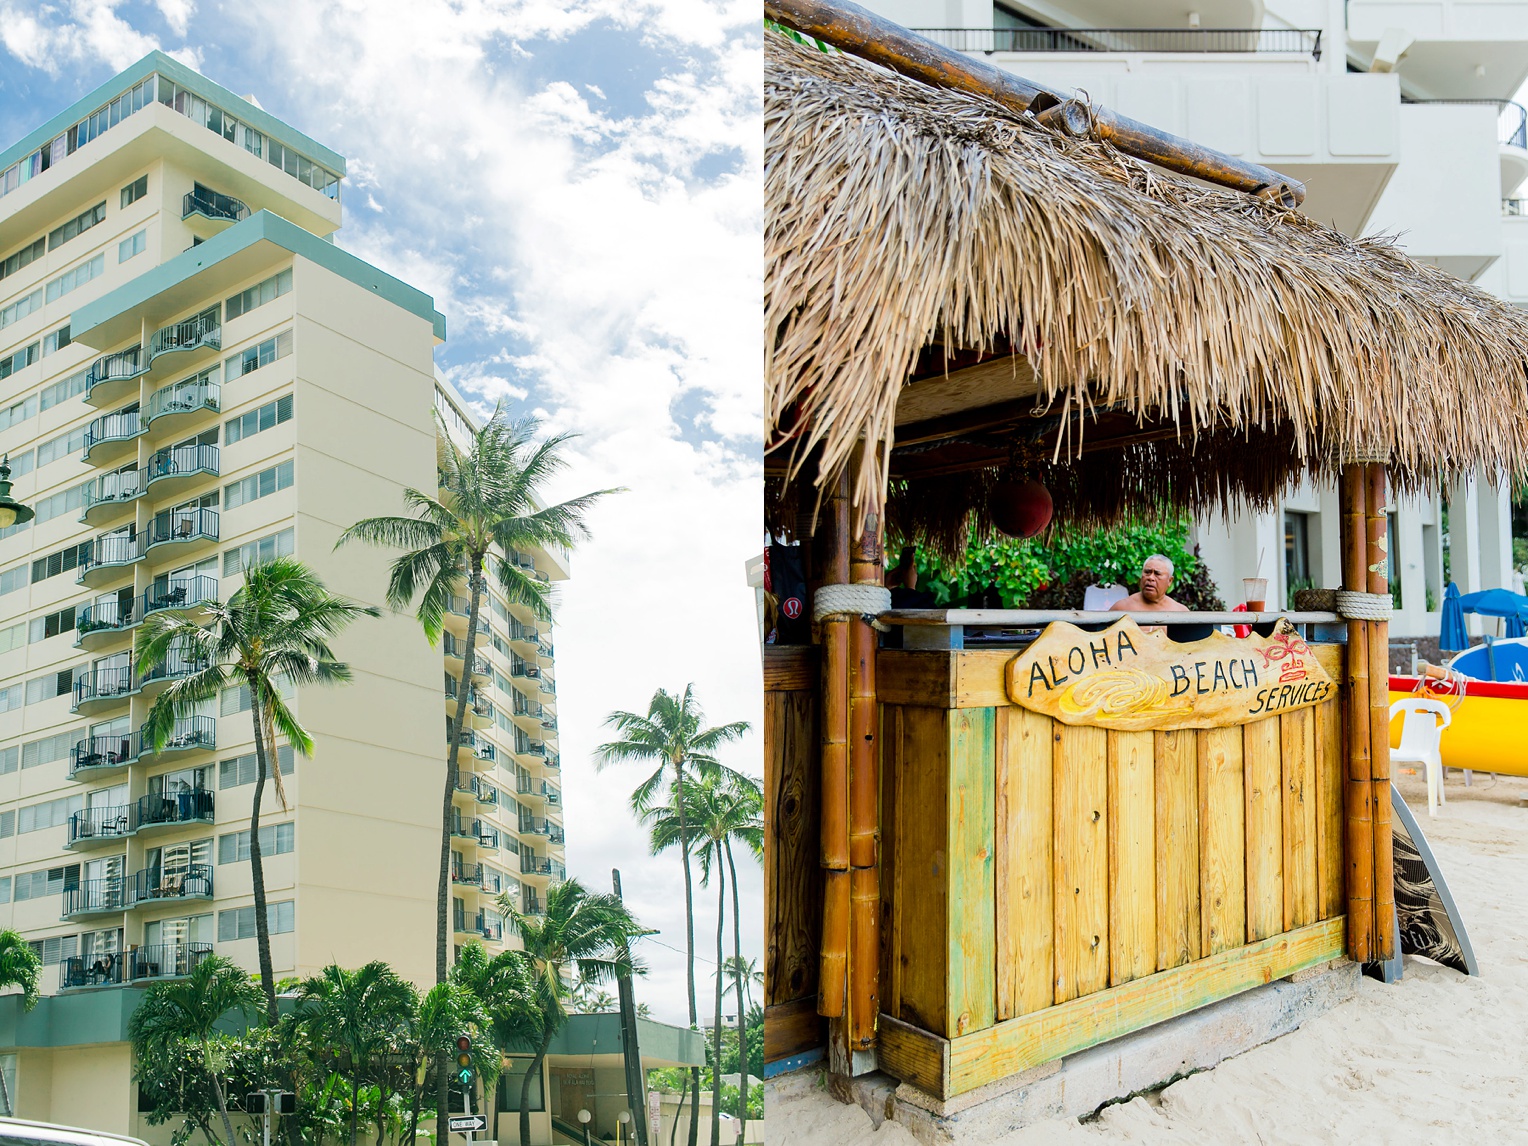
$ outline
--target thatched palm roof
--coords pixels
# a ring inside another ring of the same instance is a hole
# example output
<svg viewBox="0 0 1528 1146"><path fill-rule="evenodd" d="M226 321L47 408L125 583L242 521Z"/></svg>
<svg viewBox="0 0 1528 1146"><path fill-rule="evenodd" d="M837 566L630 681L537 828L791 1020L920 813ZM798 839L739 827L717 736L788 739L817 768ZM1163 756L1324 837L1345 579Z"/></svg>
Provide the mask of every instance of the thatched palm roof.
<svg viewBox="0 0 1528 1146"><path fill-rule="evenodd" d="M1044 455L1029 462L1056 491L1059 510L1078 518L1108 517L1149 497L1198 511L1238 496L1265 502L1302 472L1329 472L1341 450L1386 451L1397 483L1409 487L1474 471L1528 473L1528 324L1519 310L1376 239L1355 240L1260 199L1188 183L1089 140L1071 140L975 96L930 88L843 54L810 51L773 32L766 34L765 266L766 414L773 459L812 460L819 482L851 465L855 504L874 504L892 476L903 524L947 531L981 505L1004 443ZM892 453L898 399L912 376L938 386L954 355L973 361L1011 354L1010 375L1032 372L1039 417L967 438L968 461L920 470L917 454ZM1131 424L1117 449L1084 453L1100 410ZM852 463L855 442L885 443Z"/></svg>

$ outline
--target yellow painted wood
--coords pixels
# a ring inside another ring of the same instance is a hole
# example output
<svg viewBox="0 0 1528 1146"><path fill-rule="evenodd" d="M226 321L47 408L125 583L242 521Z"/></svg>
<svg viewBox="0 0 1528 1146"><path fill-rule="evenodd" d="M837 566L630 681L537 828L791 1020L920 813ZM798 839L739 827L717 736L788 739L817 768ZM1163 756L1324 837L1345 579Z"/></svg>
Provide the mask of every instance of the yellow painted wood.
<svg viewBox="0 0 1528 1146"><path fill-rule="evenodd" d="M925 1035L925 1058L946 1062L943 1098L953 1097L1030 1068L1190 1011L1340 956L1343 950L1345 919L1337 918L1219 953L1208 958L997 1025L987 1031L949 1041L947 1053ZM881 1066L896 1070L883 1054Z"/></svg>
<svg viewBox="0 0 1528 1146"><path fill-rule="evenodd" d="M1109 915L1110 985L1116 985L1156 972L1155 820L1153 734L1149 732L1110 732L1108 736Z"/></svg>
<svg viewBox="0 0 1528 1146"><path fill-rule="evenodd" d="M995 709L958 709L949 714L950 731L949 774L949 919L945 942L948 950L946 1030L939 1032L956 1036L990 1027L995 1021L996 978L995 823Z"/></svg>
<svg viewBox="0 0 1528 1146"><path fill-rule="evenodd" d="M885 853L897 867L893 925L894 995L885 1002L897 1016L927 1030L945 1031L947 1014L948 832L949 715L945 710L908 706L901 709L902 743L898 756L896 827L897 852Z"/></svg>
<svg viewBox="0 0 1528 1146"><path fill-rule="evenodd" d="M1284 896L1283 929L1287 931L1315 922L1318 918L1318 867L1317 802L1315 744L1315 710L1303 710L1280 717L1281 760L1283 772L1283 824Z"/></svg>
<svg viewBox="0 0 1528 1146"><path fill-rule="evenodd" d="M997 828L996 832L997 1018L1002 1021L1046 1007L1053 1003L1053 947L1054 927L1052 854L1053 750L1052 722L1044 716L1009 706L997 710Z"/></svg>
<svg viewBox="0 0 1528 1146"><path fill-rule="evenodd" d="M881 705L881 800L880 841L882 862L880 866L881 904L883 926L880 983L882 1010L895 1013L900 995L901 960L897 956L899 950L897 905L900 893L898 878L902 866L896 861L902 849L897 834L897 811L902 802L899 793L902 770L901 756L904 739L903 712L901 706Z"/></svg>
<svg viewBox="0 0 1528 1146"><path fill-rule="evenodd" d="M1331 701L1318 706L1315 711L1315 758L1317 798L1318 915L1326 920L1343 914L1346 904L1343 848L1344 832L1343 795L1345 769L1343 754L1344 742L1340 701Z"/></svg>
<svg viewBox="0 0 1528 1146"><path fill-rule="evenodd" d="M1246 902L1243 763L1241 727L1197 731L1200 862L1201 956L1212 955L1245 943Z"/></svg>
<svg viewBox="0 0 1528 1146"><path fill-rule="evenodd" d="M1107 732L1100 728L1077 727L1054 725L1054 823L1055 1001L1059 1003L1106 988L1109 974L1108 913Z"/></svg>
<svg viewBox="0 0 1528 1146"><path fill-rule="evenodd" d="M1267 938L1284 930L1283 883L1282 771L1280 757L1280 716L1246 724L1243 728L1243 742L1246 854L1246 939L1250 942Z"/></svg>
<svg viewBox="0 0 1528 1146"><path fill-rule="evenodd" d="M1196 734L1190 730L1153 733L1155 821L1156 964L1161 971L1198 959L1200 951L1199 805Z"/></svg>

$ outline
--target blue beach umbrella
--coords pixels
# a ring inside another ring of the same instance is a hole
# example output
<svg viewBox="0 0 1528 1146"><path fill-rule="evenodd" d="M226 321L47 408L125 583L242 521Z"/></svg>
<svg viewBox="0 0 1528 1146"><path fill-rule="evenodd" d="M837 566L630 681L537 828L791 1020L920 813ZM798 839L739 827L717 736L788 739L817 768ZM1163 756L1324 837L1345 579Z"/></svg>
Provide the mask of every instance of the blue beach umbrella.
<svg viewBox="0 0 1528 1146"><path fill-rule="evenodd" d="M1440 638L1440 649L1453 651L1462 650L1470 647L1464 621L1464 613L1458 586L1451 580L1446 587L1441 613Z"/></svg>

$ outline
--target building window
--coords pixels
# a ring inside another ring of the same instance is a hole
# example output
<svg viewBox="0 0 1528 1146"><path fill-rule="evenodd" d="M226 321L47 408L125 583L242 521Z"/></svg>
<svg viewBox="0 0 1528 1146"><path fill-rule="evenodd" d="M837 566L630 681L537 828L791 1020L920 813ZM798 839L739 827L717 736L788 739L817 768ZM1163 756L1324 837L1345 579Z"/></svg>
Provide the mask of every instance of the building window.
<svg viewBox="0 0 1528 1146"><path fill-rule="evenodd" d="M225 306L226 319L231 320L248 313L259 306L269 302L291 290L292 284L292 269L287 269L227 299Z"/></svg>
<svg viewBox="0 0 1528 1146"><path fill-rule="evenodd" d="M287 556L294 552L294 531L289 528L224 552L223 576L232 576L255 564L266 562L278 556Z"/></svg>
<svg viewBox="0 0 1528 1146"><path fill-rule="evenodd" d="M40 342L33 342L0 359L0 379L8 377L14 373L36 362L39 358Z"/></svg>
<svg viewBox="0 0 1528 1146"><path fill-rule="evenodd" d="M255 783L257 774L257 766L255 754L251 753L239 757L219 762L219 789L225 789L248 785ZM291 775L294 770L294 752L290 745L280 745L276 751L278 766L282 775ZM247 689L243 696L247 698Z"/></svg>
<svg viewBox="0 0 1528 1146"><path fill-rule="evenodd" d="M103 252L80 264L61 275L49 281L46 285L46 301L51 303L104 273L105 256Z"/></svg>
<svg viewBox="0 0 1528 1146"><path fill-rule="evenodd" d="M80 867L77 863L67 866L44 869L17 875L14 880L14 900L19 901L44 897L79 888Z"/></svg>
<svg viewBox="0 0 1528 1146"><path fill-rule="evenodd" d="M260 832L260 844L263 857L285 854L294 851L295 824L288 822L261 826ZM251 833L246 830L220 835L218 846L218 864L249 862L250 848Z"/></svg>
<svg viewBox="0 0 1528 1146"><path fill-rule="evenodd" d="M4 259L0 266L0 279L17 272L43 256L46 252L46 240L41 237Z"/></svg>
<svg viewBox="0 0 1528 1146"><path fill-rule="evenodd" d="M83 730L74 729L28 742L21 747L21 768L28 769L66 758L75 744L84 737Z"/></svg>
<svg viewBox="0 0 1528 1146"><path fill-rule="evenodd" d="M55 965L77 954L78 935L54 936L46 939L29 941L28 945L39 957L45 965ZM22 877L18 877L18 888L20 881ZM18 894L17 899L23 898Z"/></svg>
<svg viewBox="0 0 1528 1146"><path fill-rule="evenodd" d="M19 565L0 573L0 595L4 595L18 590L30 583L29 572L29 565Z"/></svg>
<svg viewBox="0 0 1528 1146"><path fill-rule="evenodd" d="M254 938L256 934L256 915L253 905L219 912L217 938L220 943ZM294 931L294 902L290 900L267 904L267 923L270 934L284 934Z"/></svg>
<svg viewBox="0 0 1528 1146"><path fill-rule="evenodd" d="M61 574L77 567L81 561L88 560L91 549L91 542L85 541L68 547L33 561L31 565L31 581L35 583Z"/></svg>
<svg viewBox="0 0 1528 1146"><path fill-rule="evenodd" d="M125 262L146 250L146 229L142 229L125 239L121 240L118 245L118 259L119 263Z"/></svg>
<svg viewBox="0 0 1528 1146"><path fill-rule="evenodd" d="M26 317L42 307L43 301L43 288L37 288L32 291L19 297L12 302L0 309L0 329Z"/></svg>
<svg viewBox="0 0 1528 1146"><path fill-rule="evenodd" d="M107 215L104 201L53 230L48 236L48 250L52 251L103 221Z"/></svg>
<svg viewBox="0 0 1528 1146"><path fill-rule="evenodd" d="M60 404L69 398L84 393L88 367L44 389L40 393L40 409L44 411Z"/></svg>
<svg viewBox="0 0 1528 1146"><path fill-rule="evenodd" d="M31 395L24 399L0 410L0 430L5 430L35 416L38 412L37 395Z"/></svg>
<svg viewBox="0 0 1528 1146"><path fill-rule="evenodd" d="M84 808L83 796L70 796L18 808L17 834L23 834L67 825L70 816Z"/></svg>
<svg viewBox="0 0 1528 1146"><path fill-rule="evenodd" d="M42 702L72 693L74 679L78 669L74 667L51 672L29 680L26 684L26 704L32 704Z"/></svg>
<svg viewBox="0 0 1528 1146"><path fill-rule="evenodd" d="M288 394L226 422L226 443L230 445L290 420L293 409L293 396Z"/></svg>
<svg viewBox="0 0 1528 1146"><path fill-rule="evenodd" d="M1293 595L1297 590L1312 587L1309 553L1309 523L1307 514L1293 511L1286 511L1284 515L1285 551L1285 583L1288 596L1287 607L1292 608Z"/></svg>
<svg viewBox="0 0 1528 1146"><path fill-rule="evenodd" d="M30 640L35 642L75 630L76 607L71 606L33 619L30 623Z"/></svg>
<svg viewBox="0 0 1528 1146"><path fill-rule="evenodd" d="M37 465L41 466L63 457L79 454L83 451L86 436L89 428L88 423L74 428L44 442L37 449Z"/></svg>
<svg viewBox="0 0 1528 1146"><path fill-rule="evenodd" d="M1403 607L1401 578L1399 560L1399 540L1398 517L1397 512L1391 511L1387 513L1387 545L1385 557L1386 565L1386 574L1389 590L1394 602L1394 607L1398 609Z"/></svg>
<svg viewBox="0 0 1528 1146"><path fill-rule="evenodd" d="M41 354L45 356L70 345L72 341L71 336L70 325L66 324L45 336L42 341Z"/></svg>
<svg viewBox="0 0 1528 1146"><path fill-rule="evenodd" d="M225 360L225 382L230 382L291 353L292 341L292 332L288 330L249 347Z"/></svg>
<svg viewBox="0 0 1528 1146"><path fill-rule="evenodd" d="M500 1076L498 1091L499 1109L503 1111L519 1112L522 1082L533 1061L533 1057L512 1055L506 1057L506 1064ZM529 1100L529 1111L540 1112L545 1110L542 1070L538 1068L531 1081Z"/></svg>
<svg viewBox="0 0 1528 1146"><path fill-rule="evenodd" d="M0 629L0 653L8 652L20 647L27 642L26 636L27 630L26 623L17 623Z"/></svg>
<svg viewBox="0 0 1528 1146"><path fill-rule="evenodd" d="M224 491L224 507L230 509L269 496L293 484L293 461L289 460L227 485Z"/></svg>
<svg viewBox="0 0 1528 1146"><path fill-rule="evenodd" d="M121 207L125 208L147 195L147 175L145 174L120 190Z"/></svg>

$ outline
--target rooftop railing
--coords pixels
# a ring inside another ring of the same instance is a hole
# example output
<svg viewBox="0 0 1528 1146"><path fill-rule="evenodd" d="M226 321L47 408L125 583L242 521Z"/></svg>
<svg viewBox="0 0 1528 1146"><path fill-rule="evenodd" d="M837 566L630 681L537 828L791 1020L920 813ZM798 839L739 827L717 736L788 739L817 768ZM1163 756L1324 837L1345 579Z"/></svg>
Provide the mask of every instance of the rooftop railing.
<svg viewBox="0 0 1528 1146"><path fill-rule="evenodd" d="M955 51L977 53L1011 52L1018 53L1163 53L1208 54L1217 53L1302 54L1320 60L1322 52L1321 29L1228 29L1200 28L1156 29L1124 28L993 28L917 28L912 31Z"/></svg>

